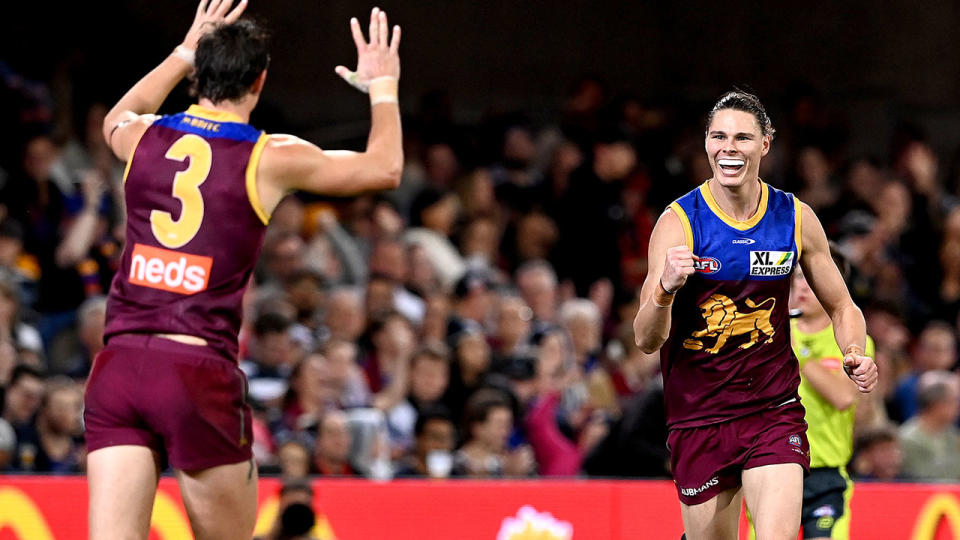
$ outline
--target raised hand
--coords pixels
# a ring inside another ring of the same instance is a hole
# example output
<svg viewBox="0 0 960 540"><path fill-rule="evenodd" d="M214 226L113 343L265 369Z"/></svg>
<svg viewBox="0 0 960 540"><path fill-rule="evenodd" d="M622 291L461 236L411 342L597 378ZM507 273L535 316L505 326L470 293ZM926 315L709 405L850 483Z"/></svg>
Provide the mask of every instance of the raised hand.
<svg viewBox="0 0 960 540"><path fill-rule="evenodd" d="M336 73L354 87L366 93L374 79L385 77L399 79L400 73L400 64L398 52L401 31L399 26L394 26L392 38L388 40L389 28L386 13L375 7L371 12L369 31L370 40L366 43L359 22L355 17L350 20L351 32L358 52L358 61L356 70L352 71L339 64L335 69Z"/></svg>
<svg viewBox="0 0 960 540"><path fill-rule="evenodd" d="M207 33L213 30L218 24L223 23L229 24L235 21L241 16L247 5L247 0L240 0L236 7L230 10L234 0L201 0L198 5L195 18L184 39L182 46L191 51L195 51L199 40Z"/></svg>
<svg viewBox="0 0 960 540"><path fill-rule="evenodd" d="M699 260L689 249L686 245L682 245L669 248L666 253L664 269L661 278L661 284L666 291L671 292L675 291L685 284L687 278L695 272L694 265L694 261Z"/></svg>

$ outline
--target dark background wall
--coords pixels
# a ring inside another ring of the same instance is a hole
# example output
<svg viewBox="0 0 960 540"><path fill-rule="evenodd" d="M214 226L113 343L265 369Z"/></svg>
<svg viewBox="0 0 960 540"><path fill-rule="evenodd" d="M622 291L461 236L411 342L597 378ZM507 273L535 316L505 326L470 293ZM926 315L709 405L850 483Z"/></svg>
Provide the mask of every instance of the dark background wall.
<svg viewBox="0 0 960 540"><path fill-rule="evenodd" d="M447 89L459 119L469 122L489 110L523 109L537 119L554 112L571 79L588 72L601 76L614 92L633 92L647 99L686 103L696 110L734 83L754 87L775 113L786 89L797 81L811 85L848 117L851 151L882 152L891 125L899 118L910 118L926 126L939 150L951 153L960 141L960 48L955 30L960 19L960 2L947 0L876 2L637 2L568 0L560 2L387 1L379 5L404 29L402 52L404 109L416 110L419 96L431 89ZM6 3L0 57L26 76L64 82L75 99L111 101L177 44L188 26L196 4L190 1L133 0L125 2ZM365 17L372 4L337 0L327 2L252 0L248 13L265 20L274 30L273 61L264 108L282 115L282 125L322 143L337 142L363 131L366 120L366 102L332 73L335 64L355 61L347 23L349 16ZM176 94L171 107L187 99L183 92Z"/></svg>

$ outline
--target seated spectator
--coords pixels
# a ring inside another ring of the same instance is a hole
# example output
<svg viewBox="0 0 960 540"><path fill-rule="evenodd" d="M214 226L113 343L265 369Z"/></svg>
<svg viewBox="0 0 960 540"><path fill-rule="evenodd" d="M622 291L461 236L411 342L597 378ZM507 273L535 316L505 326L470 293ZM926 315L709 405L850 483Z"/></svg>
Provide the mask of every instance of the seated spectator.
<svg viewBox="0 0 960 540"><path fill-rule="evenodd" d="M903 424L899 431L904 457L902 473L904 478L916 480L960 480L960 432L955 425L960 417L960 376L946 371L936 370L927 372L920 376L917 385L918 414Z"/></svg>
<svg viewBox="0 0 960 540"><path fill-rule="evenodd" d="M329 292L327 304L325 308L324 323L331 337L356 343L363 333L367 324L362 290L354 287L341 286L334 289Z"/></svg>
<svg viewBox="0 0 960 540"><path fill-rule="evenodd" d="M896 429L890 425L867 430L856 438L855 449L851 470L855 478L861 480L891 481L900 479L904 456Z"/></svg>
<svg viewBox="0 0 960 540"><path fill-rule="evenodd" d="M956 338L950 325L941 321L932 321L924 328L919 337L913 356L913 371L898 383L894 398L895 417L903 421L910 419L918 410L917 386L919 377L926 372L936 370L950 370L955 366L957 359Z"/></svg>
<svg viewBox="0 0 960 540"><path fill-rule="evenodd" d="M542 331L545 327L555 323L559 296L557 276L551 265L543 260L533 260L525 263L517 270L515 279L521 295L532 310L533 314L532 331Z"/></svg>
<svg viewBox="0 0 960 540"><path fill-rule="evenodd" d="M415 197L410 208L410 222L411 228L404 233L403 240L408 245L412 244L422 246L428 259L444 287L452 287L455 282L464 272L466 268L463 258L450 240L459 210L456 195L443 189L432 187L425 187Z"/></svg>
<svg viewBox="0 0 960 540"><path fill-rule="evenodd" d="M570 337L574 357L589 397L588 407L592 410L600 409L606 411L611 417L619 414L617 398L611 377L600 361L602 329L603 323L599 309L592 301L584 299L571 299L562 304L560 310L560 318L562 326Z"/></svg>
<svg viewBox="0 0 960 540"><path fill-rule="evenodd" d="M496 311L496 322L494 331L490 341L494 356L494 365L498 366L506 359L522 352L526 345L531 329L532 311L522 298L514 294L503 293L498 296Z"/></svg>
<svg viewBox="0 0 960 540"><path fill-rule="evenodd" d="M5 388L2 413L2 419L6 421L17 431L27 428L32 422L34 417L41 405L44 395L44 376L40 371L33 367L21 364L15 367L10 377L10 382Z"/></svg>
<svg viewBox="0 0 960 540"><path fill-rule="evenodd" d="M279 467L279 471L282 477L287 480L302 479L306 479L310 473L311 457L311 450L310 445L299 437L293 437L279 444L276 455Z"/></svg>
<svg viewBox="0 0 960 540"><path fill-rule="evenodd" d="M466 403L465 420L468 439L455 454L454 467L458 474L474 478L514 476L528 476L534 472L535 464L529 447L523 446L511 451L506 444L513 428L513 413L508 399L498 390L484 388L475 392Z"/></svg>
<svg viewBox="0 0 960 540"><path fill-rule="evenodd" d="M313 459L313 473L325 476L355 476L357 472L351 462L351 452L352 438L348 423L347 415L342 411L332 410L327 412L320 418Z"/></svg>
<svg viewBox="0 0 960 540"><path fill-rule="evenodd" d="M428 343L416 351L410 361L409 372L409 386L407 395L392 406L384 410L392 455L397 456L407 452L414 442L415 424L418 420L418 416L422 411L439 406L449 383L449 367L447 349L440 344L432 344Z"/></svg>
<svg viewBox="0 0 960 540"><path fill-rule="evenodd" d="M34 423L20 429L17 435L17 449L13 464L14 468L21 471L49 472L62 474L81 472L83 463L82 422L83 393L81 387L68 378L60 376L50 380Z"/></svg>
<svg viewBox="0 0 960 540"><path fill-rule="evenodd" d="M340 339L330 339L323 348L323 354L327 365L325 381L332 393L333 397L339 408L347 409L370 406L372 397L362 370L359 365L357 359L358 350L356 345L352 342Z"/></svg>
<svg viewBox="0 0 960 540"><path fill-rule="evenodd" d="M482 386L491 366L490 348L478 324L469 324L449 339L453 356L449 384L443 400L455 418L463 418L465 405L470 395Z"/></svg>
<svg viewBox="0 0 960 540"><path fill-rule="evenodd" d="M11 273L0 273L0 341L9 341L21 355L28 354L32 356L35 362L42 362L44 355L43 343L40 334L36 328L24 322L20 299L20 290Z"/></svg>
<svg viewBox="0 0 960 540"><path fill-rule="evenodd" d="M402 459L396 473L397 477L423 477L428 476L438 478L450 476L453 458L452 454L456 445L456 429L448 411L441 406L424 410L417 418L415 428L415 444L412 453Z"/></svg>
<svg viewBox="0 0 960 540"><path fill-rule="evenodd" d="M106 315L106 296L96 296L88 299L78 308L77 321L77 335L79 343L76 352L58 369L54 367L54 372L62 372L75 379L86 379L96 356L104 346L103 337Z"/></svg>
<svg viewBox="0 0 960 540"><path fill-rule="evenodd" d="M396 239L382 239L374 244L370 257L370 276L376 275L390 285L391 309L397 310L418 326L422 321L425 309L424 299L406 289L403 285L409 274L409 266L406 251L402 242Z"/></svg>
<svg viewBox="0 0 960 540"><path fill-rule="evenodd" d="M277 313L268 312L260 315L255 322L253 338L249 345L247 358L240 362L240 366L248 378L250 396L257 401L266 404L277 403L287 390L287 378L296 362L296 348L290 334L292 321Z"/></svg>
<svg viewBox="0 0 960 540"><path fill-rule="evenodd" d="M336 408L336 401L335 390L328 380L328 369L327 360L321 353L313 353L298 363L290 374L289 385L284 397L282 408L282 429L294 433L306 431L315 432L319 419L327 410Z"/></svg>

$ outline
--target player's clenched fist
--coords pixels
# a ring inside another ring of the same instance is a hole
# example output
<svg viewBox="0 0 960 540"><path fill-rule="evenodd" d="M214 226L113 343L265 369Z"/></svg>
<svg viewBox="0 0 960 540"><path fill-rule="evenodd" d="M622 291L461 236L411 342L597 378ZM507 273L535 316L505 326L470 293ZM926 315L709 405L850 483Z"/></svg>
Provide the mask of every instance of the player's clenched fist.
<svg viewBox="0 0 960 540"><path fill-rule="evenodd" d="M862 355L856 350L848 350L844 358L844 368L848 375L857 385L861 393L869 393L876 385L878 381L878 369L873 359L867 356Z"/></svg>
<svg viewBox="0 0 960 540"><path fill-rule="evenodd" d="M664 289L669 292L675 291L684 285L688 277L695 272L694 264L699 258L693 254L686 245L670 247L666 252L664 269L661 278L661 283Z"/></svg>

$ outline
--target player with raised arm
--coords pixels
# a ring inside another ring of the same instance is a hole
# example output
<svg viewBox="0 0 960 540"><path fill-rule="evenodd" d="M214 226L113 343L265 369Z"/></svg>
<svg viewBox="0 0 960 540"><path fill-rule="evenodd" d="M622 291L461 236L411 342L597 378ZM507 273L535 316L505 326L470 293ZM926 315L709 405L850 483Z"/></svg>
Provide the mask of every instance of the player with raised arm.
<svg viewBox="0 0 960 540"><path fill-rule="evenodd" d="M158 476L168 463L175 472L196 539L250 539L256 518L256 473L251 454L250 407L245 403L246 379L237 366L237 335L241 320L241 298L258 255L268 218L282 197L294 188L340 196L397 187L403 160L397 90L400 67L398 52L400 32L396 26L390 39L386 14L373 8L367 42L356 19L349 21L359 57L355 72L338 65L336 73L370 95L372 126L364 152L326 151L290 135L267 135L247 123L264 87L269 59L265 33L251 21L240 19L247 0L202 0L182 45L128 91L106 116L103 135L117 157L128 160L124 181L127 213L126 247L109 295L104 350L97 356L87 385L84 416L88 449L90 539L147 539ZM197 103L182 113L166 116L154 115L172 89L192 72Z"/></svg>
<svg viewBox="0 0 960 540"><path fill-rule="evenodd" d="M741 502L745 497L761 540L795 539L799 529L804 475L810 463L803 409L797 392L800 381L798 362L791 349L788 307L791 274L799 263L833 324L835 338L844 350L844 361L860 391L869 393L877 382L877 369L872 359L863 355L866 336L863 314L851 300L843 280L831 258L825 233L812 210L793 196L765 184L758 176L760 160L769 152L774 130L759 99L745 92L729 92L720 98L709 114L704 147L714 176L673 203L660 217L652 233L649 251L650 270L641 290L641 304L633 324L638 347L649 353L660 349L672 466L688 540L737 539Z"/></svg>

